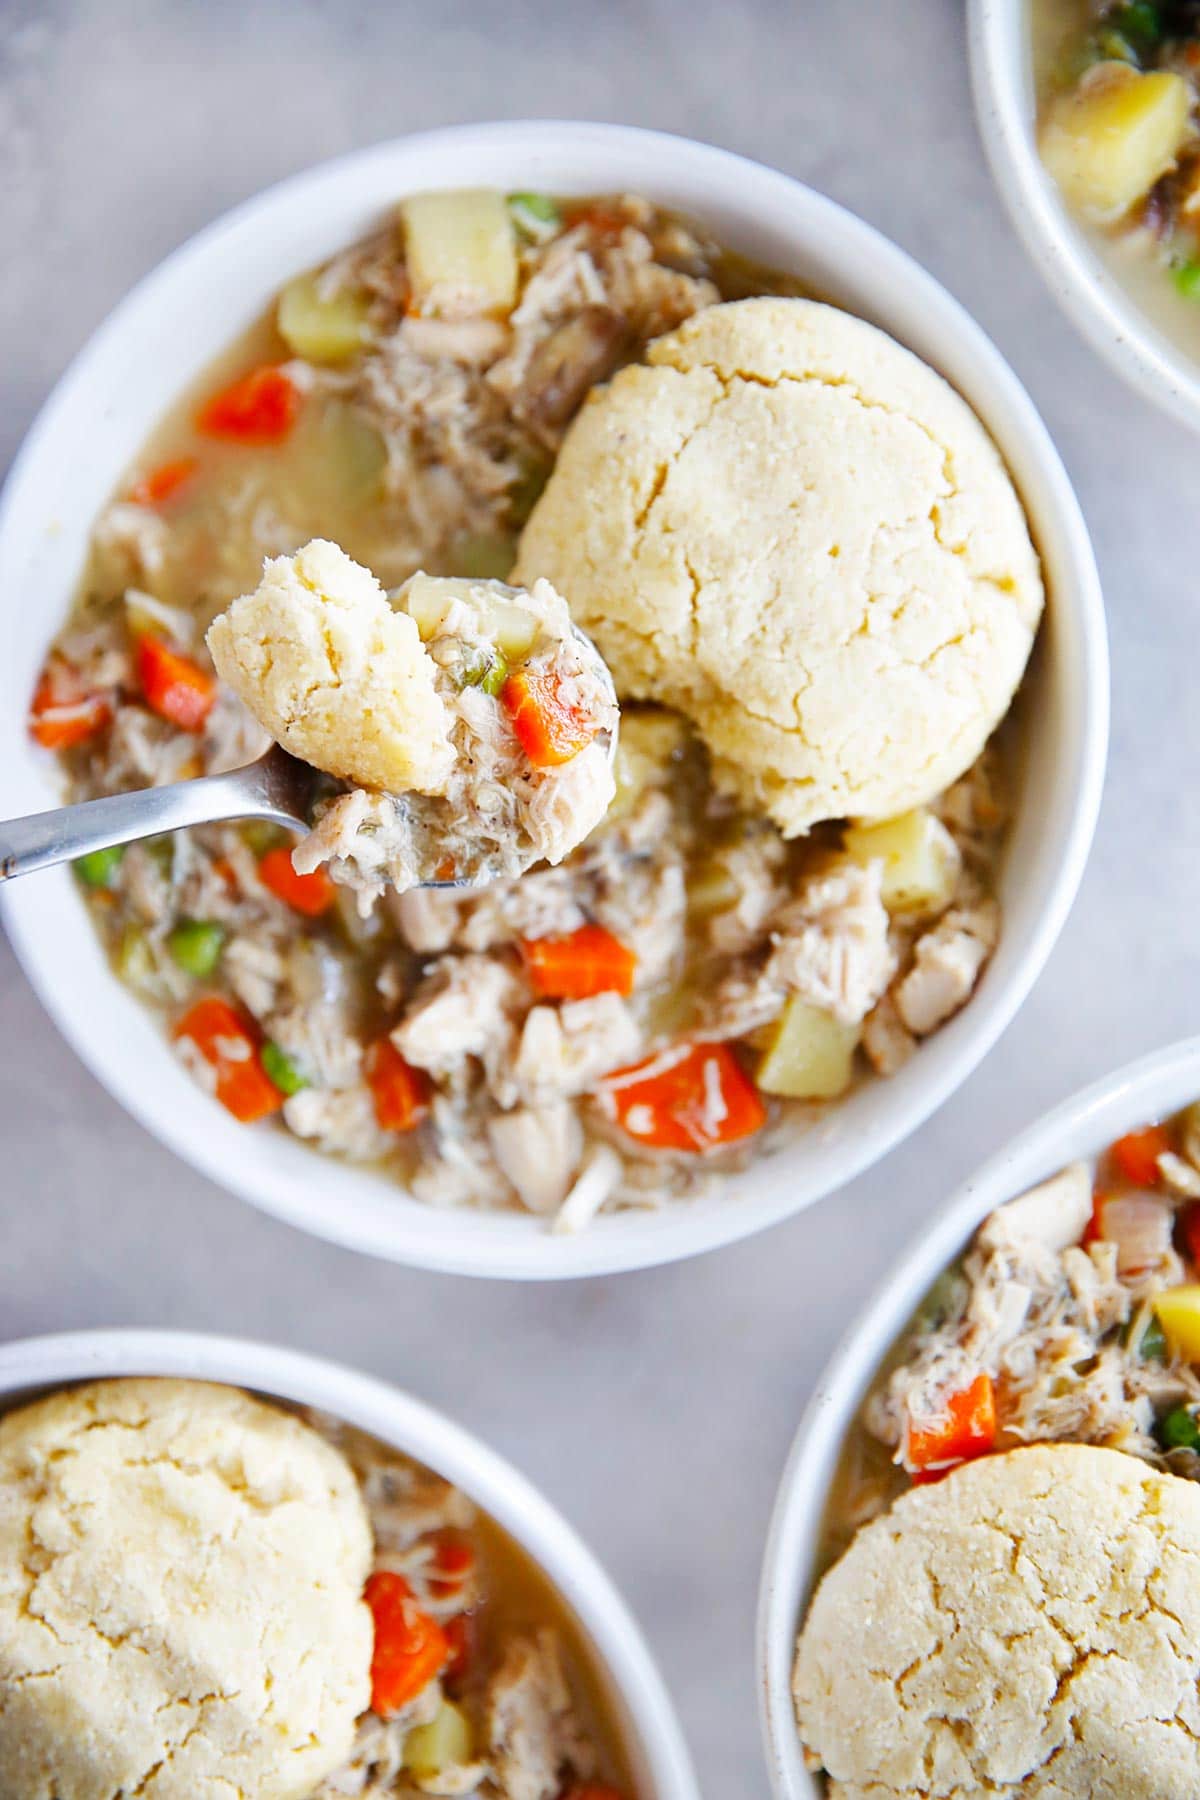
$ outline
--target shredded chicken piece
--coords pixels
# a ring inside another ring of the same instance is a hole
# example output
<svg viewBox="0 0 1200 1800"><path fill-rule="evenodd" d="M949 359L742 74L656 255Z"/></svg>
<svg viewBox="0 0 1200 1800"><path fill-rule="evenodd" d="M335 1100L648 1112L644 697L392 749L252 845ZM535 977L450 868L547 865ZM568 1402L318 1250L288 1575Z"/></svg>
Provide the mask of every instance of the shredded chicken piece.
<svg viewBox="0 0 1200 1800"><path fill-rule="evenodd" d="M499 1788L507 1800L558 1800L564 1772L569 1769L586 1778L595 1767L594 1752L580 1730L562 1664L557 1638L549 1630L513 1640L487 1688L488 1752Z"/></svg>
<svg viewBox="0 0 1200 1800"><path fill-rule="evenodd" d="M600 1076L635 1059L641 1048L641 1034L634 1018L622 998L612 992L558 1006L536 1005L526 1014L513 1071L517 1088L533 1105L586 1092Z"/></svg>
<svg viewBox="0 0 1200 1800"><path fill-rule="evenodd" d="M563 1102L538 1108L521 1108L495 1116L488 1124L488 1136L498 1164L528 1210L541 1214L551 1214L561 1206L571 1187L582 1145L582 1131L576 1110Z"/></svg>
<svg viewBox="0 0 1200 1800"><path fill-rule="evenodd" d="M999 931L999 914L995 902L987 902L970 909L954 908L916 942L913 965L896 986L895 1005L906 1028L918 1037L928 1035L960 1009L972 993L984 965L995 946Z"/></svg>
<svg viewBox="0 0 1200 1800"><path fill-rule="evenodd" d="M881 997L895 969L888 934L889 919L881 898L881 864L845 864L828 873L810 877L797 899L784 906L772 920L774 949L766 965L767 978L849 1025L861 1021Z"/></svg>
<svg viewBox="0 0 1200 1800"><path fill-rule="evenodd" d="M521 1000L521 985L511 969L483 954L442 958L424 982L391 1035L398 1051L414 1066L437 1072L452 1070L467 1057L476 1057L491 1065L500 1063L511 1045L514 1029L514 1013Z"/></svg>

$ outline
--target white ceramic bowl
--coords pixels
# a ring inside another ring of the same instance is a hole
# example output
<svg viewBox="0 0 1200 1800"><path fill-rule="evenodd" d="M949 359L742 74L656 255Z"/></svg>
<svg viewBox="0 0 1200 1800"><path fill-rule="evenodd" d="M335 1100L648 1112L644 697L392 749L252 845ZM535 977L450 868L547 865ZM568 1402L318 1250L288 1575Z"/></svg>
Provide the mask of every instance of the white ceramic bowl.
<svg viewBox="0 0 1200 1800"><path fill-rule="evenodd" d="M30 742L23 724L37 669L72 596L91 523L123 470L172 398L258 313L286 279L378 224L398 196L422 188L479 185L578 192L635 189L701 218L731 247L802 275L816 291L877 322L946 373L988 424L1020 486L1045 565L1052 600L1029 689L1027 778L1002 886L1007 925L998 951L972 1003L891 1080L867 1085L799 1145L727 1182L719 1195L673 1209L604 1216L576 1240L552 1237L534 1217L429 1209L371 1171L319 1158L284 1132L244 1130L193 1084L164 1046L158 1024L112 977L66 869L28 877L4 889L4 916L19 958L55 1020L94 1073L152 1132L213 1179L292 1223L368 1252L426 1267L473 1275L548 1277L604 1273L663 1262L732 1241L782 1218L846 1183L922 1122L972 1070L1013 1015L1045 961L1073 900L1094 829L1107 741L1108 671L1101 596L1087 533L1062 465L1030 401L994 348L954 301L899 250L840 208L782 175L713 148L624 127L543 122L454 129L382 145L299 175L244 206L178 250L125 300L69 370L42 412L10 476L0 513L0 813L23 814L54 803L54 767Z"/></svg>
<svg viewBox="0 0 1200 1800"><path fill-rule="evenodd" d="M861 1317L838 1346L804 1414L785 1467L769 1531L759 1596L757 1643L761 1713L766 1752L776 1800L817 1800L823 1789L804 1768L794 1724L790 1685L796 1638L817 1570L823 1515L832 1478L846 1436L888 1350L905 1329L937 1275L957 1259L986 1213L1077 1158L1093 1156L1131 1128L1170 1114L1200 1096L1200 1036L1159 1050L1080 1092L1034 1124L965 1183L872 1298Z"/></svg>
<svg viewBox="0 0 1200 1800"><path fill-rule="evenodd" d="M167 1331L91 1331L27 1339L0 1346L0 1411L72 1383L124 1376L168 1376L234 1384L277 1399L322 1409L425 1464L463 1490L515 1540L547 1576L578 1624L626 1751L638 1800L700 1800L700 1792L683 1735L663 1681L632 1615L598 1562L562 1516L509 1464L448 1418L395 1388L328 1361L248 1341Z"/></svg>
<svg viewBox="0 0 1200 1800"><path fill-rule="evenodd" d="M1101 257L1068 210L1040 160L1036 140L1036 103L1030 33L1030 11L1040 0L969 0L969 38L971 73L979 128L1000 193L1018 232L1059 304L1102 356L1139 391L1194 428L1200 429L1200 363L1154 322Z"/></svg>

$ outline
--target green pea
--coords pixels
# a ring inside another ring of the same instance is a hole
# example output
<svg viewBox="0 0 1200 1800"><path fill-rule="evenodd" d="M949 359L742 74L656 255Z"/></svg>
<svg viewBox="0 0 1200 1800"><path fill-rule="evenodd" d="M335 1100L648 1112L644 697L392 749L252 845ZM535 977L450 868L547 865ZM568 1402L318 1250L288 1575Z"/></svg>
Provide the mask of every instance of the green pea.
<svg viewBox="0 0 1200 1800"><path fill-rule="evenodd" d="M271 1082L285 1095L290 1096L309 1086L308 1081L285 1051L274 1040L269 1040L262 1046L261 1059L263 1068Z"/></svg>
<svg viewBox="0 0 1200 1800"><path fill-rule="evenodd" d="M196 978L202 979L212 974L220 957L226 934L222 926L213 921L184 920L174 927L166 941L174 961L186 972Z"/></svg>
<svg viewBox="0 0 1200 1800"><path fill-rule="evenodd" d="M1177 264L1172 271L1172 280L1178 292L1187 299L1200 300L1200 261L1190 259Z"/></svg>
<svg viewBox="0 0 1200 1800"><path fill-rule="evenodd" d="M84 855L76 860L73 865L78 876L85 886L95 889L112 889L116 874L125 853L125 845L116 845Z"/></svg>
<svg viewBox="0 0 1200 1800"><path fill-rule="evenodd" d="M561 214L555 201L547 195L531 192L519 192L509 195L507 203L511 218L521 234L539 242L546 241L561 228Z"/></svg>
<svg viewBox="0 0 1200 1800"><path fill-rule="evenodd" d="M1179 1406L1165 1415L1158 1423L1158 1438L1164 1449L1181 1448L1200 1451L1200 1428L1192 1411L1185 1406Z"/></svg>

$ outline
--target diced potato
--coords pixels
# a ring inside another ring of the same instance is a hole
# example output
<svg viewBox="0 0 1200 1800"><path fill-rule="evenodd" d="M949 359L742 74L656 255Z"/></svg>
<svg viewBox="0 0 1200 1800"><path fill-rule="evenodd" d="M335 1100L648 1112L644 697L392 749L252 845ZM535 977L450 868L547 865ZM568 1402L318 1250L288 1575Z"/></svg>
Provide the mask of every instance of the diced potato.
<svg viewBox="0 0 1200 1800"><path fill-rule="evenodd" d="M428 641L436 635L455 600L462 600L474 609L484 630L511 663L527 656L535 643L539 629L536 617L520 605L505 598L503 592L488 591L478 580L456 577L433 577L421 573L413 576L401 592L400 602L413 618L423 641Z"/></svg>
<svg viewBox="0 0 1200 1800"><path fill-rule="evenodd" d="M1153 1308L1173 1353L1191 1362L1200 1362L1200 1285L1185 1284L1163 1290L1151 1296Z"/></svg>
<svg viewBox="0 0 1200 1800"><path fill-rule="evenodd" d="M517 300L518 270L514 227L504 197L493 190L458 190L413 196L401 204L409 280L419 310L445 316L467 316L480 313L507 313Z"/></svg>
<svg viewBox="0 0 1200 1800"><path fill-rule="evenodd" d="M667 786L672 768L687 744L688 726L680 715L663 708L646 708L622 713L614 766L616 795L607 815L609 819L629 814L647 788Z"/></svg>
<svg viewBox="0 0 1200 1800"><path fill-rule="evenodd" d="M1172 167L1189 130L1190 91L1182 76L1165 72L1140 73L1122 62L1105 62L1090 70L1074 91L1055 100L1039 135L1043 162L1071 206L1098 224L1120 218Z"/></svg>
<svg viewBox="0 0 1200 1800"><path fill-rule="evenodd" d="M851 1084L855 1051L861 1035L861 1026L844 1024L795 995L788 1002L775 1029L774 1039L763 1058L755 1078L762 1092L800 1099L833 1098L845 1092Z"/></svg>
<svg viewBox="0 0 1200 1800"><path fill-rule="evenodd" d="M308 360L322 363L343 361L360 349L368 337L366 296L343 290L327 297L322 295L316 277L310 273L298 276L285 287L278 302L277 323L280 334L295 354Z"/></svg>
<svg viewBox="0 0 1200 1800"><path fill-rule="evenodd" d="M404 1764L409 1771L421 1777L436 1775L445 1769L469 1763L472 1759L474 1747L471 1725L465 1713L451 1702L444 1700L430 1723L414 1727L405 1737L403 1750Z"/></svg>
<svg viewBox="0 0 1200 1800"><path fill-rule="evenodd" d="M878 858L883 864L881 898L890 912L919 912L943 910L951 901L961 868L961 856L950 832L928 809L918 808L878 824L851 826L844 832L843 847L852 860L863 865Z"/></svg>

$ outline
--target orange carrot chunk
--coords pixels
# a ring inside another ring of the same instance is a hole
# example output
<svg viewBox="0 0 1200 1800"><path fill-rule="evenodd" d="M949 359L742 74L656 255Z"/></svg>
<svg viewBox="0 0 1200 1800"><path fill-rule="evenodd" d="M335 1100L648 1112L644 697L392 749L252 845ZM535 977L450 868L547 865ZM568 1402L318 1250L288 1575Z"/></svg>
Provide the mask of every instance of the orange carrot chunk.
<svg viewBox="0 0 1200 1800"><path fill-rule="evenodd" d="M519 742L530 762L537 768L557 766L569 761L595 737L599 727L586 709L573 702L556 676L551 672L529 667L508 676L500 692L501 702L510 719Z"/></svg>
<svg viewBox="0 0 1200 1800"><path fill-rule="evenodd" d="M112 720L112 708L105 694L87 689L76 670L60 658L52 658L44 668L33 697L28 723L30 732L37 742L49 749L65 749L89 741Z"/></svg>
<svg viewBox="0 0 1200 1800"><path fill-rule="evenodd" d="M279 366L266 365L252 371L212 397L201 407L196 419L198 429L208 435L251 445L267 445L281 442L291 431L298 413L299 393L294 384Z"/></svg>
<svg viewBox="0 0 1200 1800"><path fill-rule="evenodd" d="M574 1785L563 1794L562 1800L625 1800L625 1796L619 1790L612 1787L593 1784L581 1785Z"/></svg>
<svg viewBox="0 0 1200 1800"><path fill-rule="evenodd" d="M476 1561L474 1548L464 1532L447 1526L432 1534L431 1546L432 1550L430 1585L432 1592L440 1597L447 1597L458 1593L473 1573Z"/></svg>
<svg viewBox="0 0 1200 1800"><path fill-rule="evenodd" d="M446 1666L452 1650L440 1625L419 1607L404 1576L392 1571L380 1570L369 1576L363 1596L373 1616L375 1633L371 1670L372 1710L384 1719L395 1715L427 1686Z"/></svg>
<svg viewBox="0 0 1200 1800"><path fill-rule="evenodd" d="M135 504L152 507L161 505L173 497L188 483L198 466L198 460L190 455L159 465L133 485L129 494L129 500Z"/></svg>
<svg viewBox="0 0 1200 1800"><path fill-rule="evenodd" d="M259 1032L230 1003L215 995L198 1000L175 1026L173 1037L189 1040L216 1073L216 1097L240 1122L251 1123L280 1109L284 1096L269 1079L261 1062Z"/></svg>
<svg viewBox="0 0 1200 1800"><path fill-rule="evenodd" d="M336 889L325 868L318 868L307 874L299 874L293 866L291 850L284 845L267 851L258 864L258 876L271 893L302 915L315 918L325 913L335 900Z"/></svg>
<svg viewBox="0 0 1200 1800"><path fill-rule="evenodd" d="M599 1084L598 1097L604 1111L640 1144L652 1148L705 1152L739 1140L758 1130L767 1118L763 1101L727 1043L682 1044L651 1056L642 1063L611 1073Z"/></svg>
<svg viewBox="0 0 1200 1800"><path fill-rule="evenodd" d="M598 924L586 924L570 934L521 941L520 948L528 978L536 993L543 997L573 1000L587 998L606 992L628 996L632 992L637 963L637 957L610 932Z"/></svg>
<svg viewBox="0 0 1200 1800"><path fill-rule="evenodd" d="M136 660L138 679L147 703L159 715L182 730L197 733L202 729L216 699L216 681L214 676L172 648L161 637L148 633L138 639Z"/></svg>
<svg viewBox="0 0 1200 1800"><path fill-rule="evenodd" d="M941 1414L933 1421L916 1425L909 1419L904 1450L905 1465L916 1478L935 1479L958 1463L989 1452L994 1448L996 1436L995 1396L992 1379L983 1371L966 1387L947 1396Z"/></svg>
<svg viewBox="0 0 1200 1800"><path fill-rule="evenodd" d="M1171 1150L1170 1134L1161 1126L1155 1125L1126 1134L1112 1145L1110 1153L1115 1164L1125 1178L1135 1185L1149 1187L1157 1185L1159 1180L1158 1157Z"/></svg>
<svg viewBox="0 0 1200 1800"><path fill-rule="evenodd" d="M407 1131L413 1129L427 1113L432 1087L429 1077L424 1071L411 1066L396 1049L389 1037L384 1036L374 1042L368 1049L364 1058L364 1073L373 1097L377 1122L382 1130Z"/></svg>

